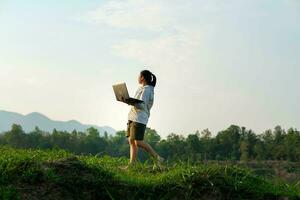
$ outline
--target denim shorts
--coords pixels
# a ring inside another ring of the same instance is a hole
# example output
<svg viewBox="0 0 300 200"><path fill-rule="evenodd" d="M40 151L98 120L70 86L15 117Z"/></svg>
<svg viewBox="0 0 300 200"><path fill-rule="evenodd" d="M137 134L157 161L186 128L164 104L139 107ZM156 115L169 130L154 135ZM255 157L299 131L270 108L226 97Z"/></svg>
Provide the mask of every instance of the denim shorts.
<svg viewBox="0 0 300 200"><path fill-rule="evenodd" d="M145 131L146 129L146 125L144 124L129 120L128 119L127 126L126 137L129 137L134 140L143 140L144 138Z"/></svg>

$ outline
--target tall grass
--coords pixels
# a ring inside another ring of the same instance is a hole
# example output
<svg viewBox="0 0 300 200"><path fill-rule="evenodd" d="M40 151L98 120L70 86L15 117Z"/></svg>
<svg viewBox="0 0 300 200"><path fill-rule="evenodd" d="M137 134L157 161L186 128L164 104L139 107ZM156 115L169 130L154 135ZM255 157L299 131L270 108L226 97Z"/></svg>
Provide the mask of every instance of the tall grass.
<svg viewBox="0 0 300 200"><path fill-rule="evenodd" d="M0 199L118 199L234 199L274 199L282 197L287 197L290 199L300 199L300 184L289 184L279 181L276 182L257 176L249 170L241 168L237 166L221 166L216 164L206 165L202 164L192 165L188 163L180 162L173 164L166 163L161 166L150 160L147 162L138 164L134 167L127 170L120 169L121 166L126 166L129 160L124 157L118 158L114 158L107 156L77 156L62 150L57 149L47 150L29 150L15 149L7 147L0 147Z"/></svg>

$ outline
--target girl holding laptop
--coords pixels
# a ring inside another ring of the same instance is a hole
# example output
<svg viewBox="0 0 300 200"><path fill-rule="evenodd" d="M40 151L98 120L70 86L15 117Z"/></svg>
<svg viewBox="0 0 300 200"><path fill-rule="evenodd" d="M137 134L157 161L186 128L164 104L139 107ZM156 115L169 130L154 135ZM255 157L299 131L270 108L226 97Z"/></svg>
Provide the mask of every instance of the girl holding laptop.
<svg viewBox="0 0 300 200"><path fill-rule="evenodd" d="M149 144L144 141L144 136L149 117L150 117L150 109L152 108L154 100L154 88L156 84L156 76L148 70L144 70L140 72L138 78L138 82L141 86L137 90L135 94L134 98L139 99L143 101L143 103L138 103L124 102L131 106L130 113L129 111L127 125L126 136L128 140L130 147L130 166L136 163L137 157L137 153L138 147L142 148L149 153L160 162L164 162L164 158L159 155Z"/></svg>

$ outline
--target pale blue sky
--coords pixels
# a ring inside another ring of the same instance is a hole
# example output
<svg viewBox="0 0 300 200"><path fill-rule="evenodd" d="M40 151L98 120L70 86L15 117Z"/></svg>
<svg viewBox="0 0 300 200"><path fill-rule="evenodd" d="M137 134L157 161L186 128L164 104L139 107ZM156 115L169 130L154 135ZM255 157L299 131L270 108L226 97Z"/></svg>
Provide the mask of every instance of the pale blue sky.
<svg viewBox="0 0 300 200"><path fill-rule="evenodd" d="M155 98L148 126L155 128L163 137L172 132L186 134L207 128L215 133L233 124L249 127L258 133L279 124L285 128L300 127L300 92L300 53L300 2L296 0L192 0L188 1L174 0L127 0L93 1L42 1L0 0L0 88L1 94L0 109L18 112L25 114L34 111L42 112L53 119L62 120L76 119L84 123L92 123L100 125L109 125L118 130L125 129L129 107L116 101L110 85L123 81L127 83L130 94L134 94L137 87L137 77L140 70L147 68L157 75L158 81L155 91Z"/></svg>

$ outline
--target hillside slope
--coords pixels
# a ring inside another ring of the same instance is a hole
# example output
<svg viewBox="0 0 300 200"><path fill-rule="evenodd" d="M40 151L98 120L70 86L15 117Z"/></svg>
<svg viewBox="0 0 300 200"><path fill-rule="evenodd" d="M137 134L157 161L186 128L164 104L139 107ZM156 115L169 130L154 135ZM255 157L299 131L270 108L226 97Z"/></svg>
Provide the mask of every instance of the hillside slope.
<svg viewBox="0 0 300 200"><path fill-rule="evenodd" d="M125 158L113 158L106 156L102 157L92 156L76 156L64 151L56 149L44 151L45 150L19 150L7 147L0 147L0 199L14 199L47 200L54 199L58 200L63 199L170 199L275 199L281 197L289 197L289 199L298 199L300 196L300 188L296 185L292 186L284 183L274 183L256 176L249 171L236 167L207 166L203 165L192 166L187 164L181 163L171 166L165 165L160 167L150 162L136 166L136 167L125 171L119 168L129 161Z"/></svg>

